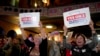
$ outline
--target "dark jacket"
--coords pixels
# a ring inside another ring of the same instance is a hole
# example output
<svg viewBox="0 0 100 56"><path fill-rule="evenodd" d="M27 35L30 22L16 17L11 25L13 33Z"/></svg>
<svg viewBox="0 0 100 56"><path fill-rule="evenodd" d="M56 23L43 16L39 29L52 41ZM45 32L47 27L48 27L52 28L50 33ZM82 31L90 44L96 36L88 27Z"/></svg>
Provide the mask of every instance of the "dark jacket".
<svg viewBox="0 0 100 56"><path fill-rule="evenodd" d="M20 56L21 50L20 45L19 44L15 44L9 43L8 45L7 43L3 49L5 53L5 56Z"/></svg>
<svg viewBox="0 0 100 56"><path fill-rule="evenodd" d="M12 48L11 55L9 56L20 56L21 50L20 45L12 45L12 46L11 50Z"/></svg>
<svg viewBox="0 0 100 56"><path fill-rule="evenodd" d="M27 38L25 41L25 43L28 47L29 49L31 46L30 52L34 47L35 46L34 42L32 42Z"/></svg>
<svg viewBox="0 0 100 56"><path fill-rule="evenodd" d="M92 38L92 42L85 45L81 48L80 47L79 49L77 45L72 45L66 42L66 37L65 36L63 37L64 39L63 43L64 47L65 48L70 49L72 52L72 56L91 56L92 48L93 50L94 46L95 48L98 42L97 38L97 34L93 34Z"/></svg>
<svg viewBox="0 0 100 56"><path fill-rule="evenodd" d="M76 47L78 46L72 46L71 52L72 50L72 56L91 56L92 50L87 46L89 45L85 45L81 48Z"/></svg>
<svg viewBox="0 0 100 56"><path fill-rule="evenodd" d="M47 37L46 39L42 39L42 41L39 46L40 54L40 56L47 56Z"/></svg>
<svg viewBox="0 0 100 56"><path fill-rule="evenodd" d="M4 53L3 49L0 48L0 56L5 56L5 51Z"/></svg>

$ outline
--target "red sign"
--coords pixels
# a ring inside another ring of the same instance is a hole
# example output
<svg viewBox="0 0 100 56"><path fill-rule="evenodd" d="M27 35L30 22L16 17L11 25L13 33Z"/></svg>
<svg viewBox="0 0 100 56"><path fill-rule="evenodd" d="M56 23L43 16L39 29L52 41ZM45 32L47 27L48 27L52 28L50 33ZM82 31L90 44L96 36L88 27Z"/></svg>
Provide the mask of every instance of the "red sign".
<svg viewBox="0 0 100 56"><path fill-rule="evenodd" d="M21 20L24 22L29 21L31 21L31 17L23 17Z"/></svg>
<svg viewBox="0 0 100 56"><path fill-rule="evenodd" d="M84 13L80 13L82 14L78 14L72 15L67 17L67 21L74 20L82 18L86 18L86 14Z"/></svg>

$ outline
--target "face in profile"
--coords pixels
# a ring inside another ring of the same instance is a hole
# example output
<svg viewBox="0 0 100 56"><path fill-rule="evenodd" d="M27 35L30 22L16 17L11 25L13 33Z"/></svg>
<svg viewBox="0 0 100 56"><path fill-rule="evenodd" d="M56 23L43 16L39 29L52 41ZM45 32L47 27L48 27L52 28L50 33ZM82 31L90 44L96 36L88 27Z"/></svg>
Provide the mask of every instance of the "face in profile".
<svg viewBox="0 0 100 56"><path fill-rule="evenodd" d="M76 41L77 46L83 46L85 43L85 39L82 35L78 35L80 36L77 36Z"/></svg>

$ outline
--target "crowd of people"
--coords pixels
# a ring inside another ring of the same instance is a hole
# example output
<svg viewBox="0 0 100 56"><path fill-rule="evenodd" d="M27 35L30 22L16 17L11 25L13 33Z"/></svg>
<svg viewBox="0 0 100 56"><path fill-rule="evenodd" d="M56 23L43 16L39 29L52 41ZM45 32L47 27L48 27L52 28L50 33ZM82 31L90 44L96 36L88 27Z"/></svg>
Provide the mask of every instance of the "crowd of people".
<svg viewBox="0 0 100 56"><path fill-rule="evenodd" d="M100 56L100 46L98 44L97 34L94 28L94 25L92 21L90 21L89 27L90 27L92 34L91 39L90 37L91 41L92 42L87 43L86 38L86 36L84 34L80 33L75 33L74 39L72 40L70 35L70 39L69 40L69 36L66 36L70 30L66 27L67 26L62 27L64 32L62 36L62 34L59 33L61 32L55 31L48 33L46 33L45 29L43 27L42 23L39 23L40 27L39 28L40 33L38 34L29 34L29 36L26 36L26 34L24 28L22 28L19 26L21 30L22 34L22 38L18 38L16 32L14 30L10 30L5 36L5 32L4 29L0 27L0 56L96 56L94 55L98 56L96 55Z"/></svg>
<svg viewBox="0 0 100 56"><path fill-rule="evenodd" d="M73 39L71 39L71 34L68 36L65 35L69 33L67 32L70 31L66 26L63 27L63 31L64 31L62 38L62 41L58 40L57 42L56 39L54 39L58 36L58 39L60 37L60 33L58 32L52 32L55 33L53 36L51 36L53 40L55 40L55 41L52 42L51 48L49 48L49 56L100 56L100 44L98 44L97 34L94 28L94 24L92 20L91 20L89 24L89 26L91 30L92 36L90 38L91 42L90 43L88 39L87 41L87 38L84 34L79 32L75 33L75 35ZM97 47L98 45L98 49Z"/></svg>
<svg viewBox="0 0 100 56"><path fill-rule="evenodd" d="M3 32L5 32L3 28L1 26L0 29L0 56L47 56L47 37L45 31L46 30L42 28L42 24L40 23L39 25L41 26L39 28L40 34L34 34L34 36L31 34L28 35L30 36L26 36L24 30L25 32L24 28L21 28L20 26L20 28L22 32L22 38L18 38L16 32L13 30L8 31L8 32L5 36L5 33Z"/></svg>

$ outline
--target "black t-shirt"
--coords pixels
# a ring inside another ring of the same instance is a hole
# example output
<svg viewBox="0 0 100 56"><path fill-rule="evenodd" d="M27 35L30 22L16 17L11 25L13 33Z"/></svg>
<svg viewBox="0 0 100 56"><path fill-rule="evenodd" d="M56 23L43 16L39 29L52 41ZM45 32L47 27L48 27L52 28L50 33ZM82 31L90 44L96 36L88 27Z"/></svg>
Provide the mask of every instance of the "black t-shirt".
<svg viewBox="0 0 100 56"><path fill-rule="evenodd" d="M92 50L87 46L89 45L85 45L81 48L80 48L76 46L72 46L71 50L72 48L72 56L91 56Z"/></svg>
<svg viewBox="0 0 100 56"><path fill-rule="evenodd" d="M20 49L20 45L12 45L12 47L11 51L12 49L11 54L10 56L20 56L20 52L21 54Z"/></svg>
<svg viewBox="0 0 100 56"><path fill-rule="evenodd" d="M33 49L35 45L33 41L32 43L28 38L27 40L26 38L25 43L28 47L31 47L31 51Z"/></svg>
<svg viewBox="0 0 100 56"><path fill-rule="evenodd" d="M45 40L44 38L39 46L40 52L40 56L47 56L47 37Z"/></svg>
<svg viewBox="0 0 100 56"><path fill-rule="evenodd" d="M5 51L4 53L2 48L0 48L0 56L5 56Z"/></svg>

